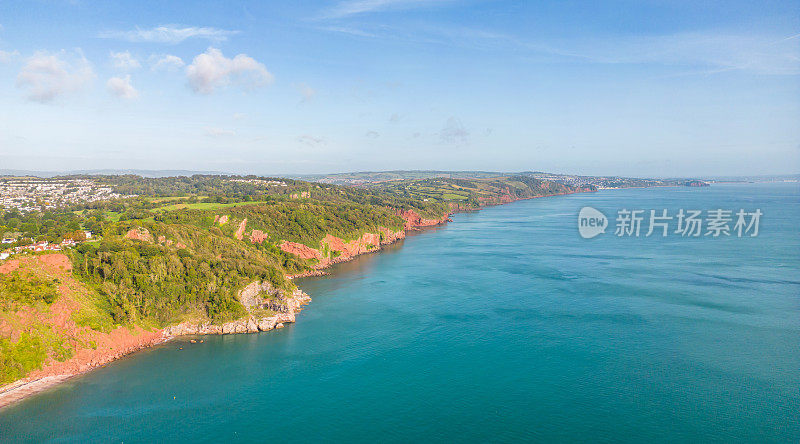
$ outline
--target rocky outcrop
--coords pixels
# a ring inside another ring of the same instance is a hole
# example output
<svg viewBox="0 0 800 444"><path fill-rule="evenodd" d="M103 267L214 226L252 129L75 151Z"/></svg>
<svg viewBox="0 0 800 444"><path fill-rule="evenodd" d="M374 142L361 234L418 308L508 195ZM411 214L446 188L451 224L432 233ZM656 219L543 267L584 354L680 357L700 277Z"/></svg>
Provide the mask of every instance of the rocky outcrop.
<svg viewBox="0 0 800 444"><path fill-rule="evenodd" d="M194 335L217 334L236 334L253 333L275 329L277 325L285 323L291 323L295 322L295 313L279 313L272 316L266 317L260 317L249 316L246 318L218 325L213 324L209 321L201 322L186 322L165 328L163 331L165 336L171 337L175 336Z"/></svg>
<svg viewBox="0 0 800 444"><path fill-rule="evenodd" d="M332 251L337 251L340 253L339 257L351 257L371 251L380 247L380 236L372 233L364 233L361 237L350 242L346 242L342 239L331 235L326 235L322 242Z"/></svg>
<svg viewBox="0 0 800 444"><path fill-rule="evenodd" d="M286 275L285 277L290 280L299 278L317 276L323 276L329 274L319 269L314 269L299 273Z"/></svg>
<svg viewBox="0 0 800 444"><path fill-rule="evenodd" d="M213 324L209 321L201 322L186 322L165 328L163 331L165 336L199 335L210 334L231 334L254 333L261 331L268 331L274 329L279 323L291 323L295 322L295 313L289 312L287 313L280 313L267 317L256 317L251 315L246 318L217 325Z"/></svg>
<svg viewBox="0 0 800 444"><path fill-rule="evenodd" d="M295 255L303 259L316 259L321 260L323 257L319 250L309 247L303 244L288 241L284 241L280 246L281 250Z"/></svg>
<svg viewBox="0 0 800 444"><path fill-rule="evenodd" d="M245 230L247 222L247 218L244 218L239 225L235 234L236 239L241 240L243 239L243 237Z"/></svg>
<svg viewBox="0 0 800 444"><path fill-rule="evenodd" d="M137 240L152 243L153 241L153 237L148 230L142 227L139 227L130 229L126 234L125 237L132 240Z"/></svg>
<svg viewBox="0 0 800 444"><path fill-rule="evenodd" d="M379 232L382 238L380 243L384 245L393 243L406 237L405 229L403 229L396 231L392 231L391 229L384 227L379 227Z"/></svg>
<svg viewBox="0 0 800 444"><path fill-rule="evenodd" d="M397 214L406 221L404 227L407 230L413 230L420 227L426 227L440 225L450 221L448 213L437 219L425 219L413 210L402 210Z"/></svg>
<svg viewBox="0 0 800 444"><path fill-rule="evenodd" d="M268 235L260 230L253 230L250 236L250 240L252 243L256 243L260 244L268 239Z"/></svg>
<svg viewBox="0 0 800 444"><path fill-rule="evenodd" d="M244 288L239 294L239 299L248 311L249 315L242 319L220 324L214 324L210 321L186 322L168 327L163 330L163 334L168 337L186 335L254 333L261 331L269 331L285 323L295 323L296 315L302 310L302 306L308 304L311 298L299 289L295 290L291 295L287 295L281 290L273 288L268 282L253 282ZM277 313L267 316L257 316L258 310L270 310Z"/></svg>

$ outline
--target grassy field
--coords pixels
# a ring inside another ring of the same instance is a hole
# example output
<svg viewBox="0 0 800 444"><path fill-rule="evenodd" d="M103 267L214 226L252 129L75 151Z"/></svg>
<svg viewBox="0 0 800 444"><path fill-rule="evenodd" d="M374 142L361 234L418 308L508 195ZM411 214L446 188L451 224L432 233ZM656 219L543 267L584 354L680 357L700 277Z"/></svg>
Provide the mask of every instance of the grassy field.
<svg viewBox="0 0 800 444"><path fill-rule="evenodd" d="M153 212L168 211L172 211L184 209L205 210L210 210L242 206L263 204L267 202L263 201L255 201L253 202L239 202L222 204L224 203L194 203L190 204L182 203L169 205L152 209Z"/></svg>
<svg viewBox="0 0 800 444"><path fill-rule="evenodd" d="M106 219L110 221L117 222L119 221L121 213L112 211L105 211L103 214ZM73 213L80 216L83 216L86 211L87 210L80 210L78 211L74 211Z"/></svg>
<svg viewBox="0 0 800 444"><path fill-rule="evenodd" d="M171 197L160 197L148 198L147 201L154 203L176 202L184 200L188 200L191 196L173 196Z"/></svg>

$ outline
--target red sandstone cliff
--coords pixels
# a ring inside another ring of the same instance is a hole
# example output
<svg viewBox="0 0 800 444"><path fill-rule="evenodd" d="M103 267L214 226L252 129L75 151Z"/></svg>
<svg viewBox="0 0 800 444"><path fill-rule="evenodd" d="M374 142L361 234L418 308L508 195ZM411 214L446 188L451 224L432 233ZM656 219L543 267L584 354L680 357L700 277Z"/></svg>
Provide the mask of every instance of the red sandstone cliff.
<svg viewBox="0 0 800 444"><path fill-rule="evenodd" d="M450 221L448 213L437 219L424 219L413 210L405 210L398 213L405 221L403 230L394 231L385 227L379 227L378 233L365 233L357 239L347 242L340 238L328 234L321 241L323 251L295 242L285 241L279 246L283 251L293 254L303 259L317 259L316 269L324 268L332 264L347 261L361 254L379 251L382 245L390 244L404 238L407 230L415 230L421 227L428 227L442 224ZM327 250L329 254L322 254Z"/></svg>
<svg viewBox="0 0 800 444"><path fill-rule="evenodd" d="M405 220L405 224L404 228L407 230L412 230L421 227L426 227L440 225L450 221L448 213L437 219L424 219L413 210L403 210L397 214Z"/></svg>

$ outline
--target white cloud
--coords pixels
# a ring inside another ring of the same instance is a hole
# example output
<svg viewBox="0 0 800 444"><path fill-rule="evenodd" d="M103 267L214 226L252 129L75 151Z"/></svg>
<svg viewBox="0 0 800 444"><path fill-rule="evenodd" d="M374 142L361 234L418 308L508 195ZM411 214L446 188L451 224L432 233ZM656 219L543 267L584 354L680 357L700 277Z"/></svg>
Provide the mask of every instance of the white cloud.
<svg viewBox="0 0 800 444"><path fill-rule="evenodd" d="M316 95L316 91L308 85L304 83L300 83L295 85L295 87L298 91L303 97L303 102L309 101Z"/></svg>
<svg viewBox="0 0 800 444"><path fill-rule="evenodd" d="M451 144L467 144L470 133L459 120L454 117L450 117L443 128L439 133L440 142Z"/></svg>
<svg viewBox="0 0 800 444"><path fill-rule="evenodd" d="M13 51L6 51L0 50L0 63L6 63L10 61L12 59L18 56L19 56L19 52L15 50Z"/></svg>
<svg viewBox="0 0 800 444"><path fill-rule="evenodd" d="M338 4L323 14L323 18L342 18L355 15L394 9L408 9L452 2L452 0L347 0Z"/></svg>
<svg viewBox="0 0 800 444"><path fill-rule="evenodd" d="M166 54L168 55L158 56L154 55L150 57L151 69L153 71L167 71L172 72L176 71L185 66L184 61L179 57L172 55Z"/></svg>
<svg viewBox="0 0 800 444"><path fill-rule="evenodd" d="M112 31L104 32L99 35L102 38L114 38L121 39L133 42L146 42L176 44L188 39L195 38L206 39L215 42L225 41L229 36L239 33L239 31L224 30L210 27L185 27L181 28L176 25L164 25L147 29L136 28L130 31Z"/></svg>
<svg viewBox="0 0 800 444"><path fill-rule="evenodd" d="M42 103L49 102L64 94L80 90L93 80L95 76L92 67L78 49L73 55L63 51L56 53L50 53L43 51L36 52L32 57L28 58L17 77L16 86L28 90L28 99Z"/></svg>
<svg viewBox="0 0 800 444"><path fill-rule="evenodd" d="M232 136L236 135L235 131L216 127L206 127L205 130L205 134L210 137Z"/></svg>
<svg viewBox="0 0 800 444"><path fill-rule="evenodd" d="M252 89L267 85L273 81L273 75L260 63L245 54L240 54L231 59L225 57L219 49L209 48L206 52L195 57L191 65L186 68L186 73L189 84L196 93L209 94L219 87L223 87L231 83L237 84L246 89Z"/></svg>
<svg viewBox="0 0 800 444"><path fill-rule="evenodd" d="M141 66L140 62L135 58L128 51L122 52L113 52L113 50L110 54L112 65L115 69L126 71L140 68Z"/></svg>
<svg viewBox="0 0 800 444"><path fill-rule="evenodd" d="M106 85L108 92L119 98L126 99L133 99L138 98L139 94L137 90L132 86L130 74L123 77L113 77L108 80Z"/></svg>

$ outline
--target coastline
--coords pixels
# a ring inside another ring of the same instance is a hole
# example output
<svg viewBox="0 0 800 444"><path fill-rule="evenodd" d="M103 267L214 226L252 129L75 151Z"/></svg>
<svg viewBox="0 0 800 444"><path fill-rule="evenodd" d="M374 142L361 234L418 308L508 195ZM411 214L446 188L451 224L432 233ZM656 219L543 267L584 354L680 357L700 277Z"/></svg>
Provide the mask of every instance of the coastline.
<svg viewBox="0 0 800 444"><path fill-rule="evenodd" d="M180 336L198 336L210 334L242 334L262 332L283 328L285 323L296 323L296 316L312 299L299 289L291 297L286 299L288 308L287 312L263 318L255 318L252 314L245 319L241 319L216 326L210 322L185 322L150 331L139 329L138 340L110 354L101 354L91 357L88 362L81 365L73 358L64 362L51 364L33 372L28 376L0 387L0 411L29 397L54 387L72 378L89 372L143 349L168 342ZM423 219L411 209L398 214L406 221L404 227L397 232L381 227L380 231L386 231L386 240L380 240L380 236L373 233L366 233L360 238L345 244L342 239L326 236L327 242L336 242L343 253L335 258L324 258L313 270L293 275L285 275L289 279L328 275L324 270L335 264L350 261L361 255L381 252L381 246L395 243L405 238L408 231L420 231L425 228L443 225L451 221L450 216L457 213L478 211L484 207L502 205L518 201L588 192L580 190L571 192L521 198L502 199L498 202L483 203L479 208L459 208L458 205L451 207L451 211L436 219ZM301 244L295 244L311 250L318 251ZM367 244L377 248L363 248ZM256 283L247 286L242 292ZM127 327L118 327L118 331Z"/></svg>

